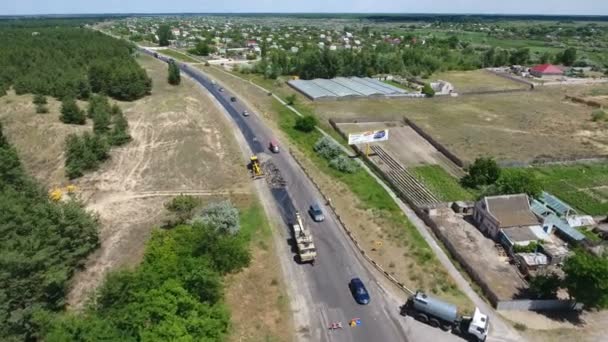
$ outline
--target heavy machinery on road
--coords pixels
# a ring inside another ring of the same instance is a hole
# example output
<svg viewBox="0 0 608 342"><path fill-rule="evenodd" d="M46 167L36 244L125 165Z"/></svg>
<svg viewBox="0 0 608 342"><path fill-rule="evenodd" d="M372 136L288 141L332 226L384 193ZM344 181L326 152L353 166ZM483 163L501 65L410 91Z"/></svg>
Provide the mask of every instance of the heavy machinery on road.
<svg viewBox="0 0 608 342"><path fill-rule="evenodd" d="M308 262L314 263L316 256L316 249L314 244L312 235L308 227L304 225L301 217L299 212L295 212L295 221L292 225L293 233L297 248L298 257L299 261L303 263Z"/></svg>
<svg viewBox="0 0 608 342"><path fill-rule="evenodd" d="M424 323L427 323L434 327L439 327L445 331L452 331L468 340L485 341L488 334L489 326L488 316L484 314L477 308L476 308L472 317L459 315L458 309L455 305L445 302L440 299L428 295L418 290L414 295L410 296L405 304L401 309L401 315L409 315Z"/></svg>
<svg viewBox="0 0 608 342"><path fill-rule="evenodd" d="M256 155L252 155L250 159L250 168L252 173L252 177L255 179L256 178L263 177L263 172L258 158Z"/></svg>

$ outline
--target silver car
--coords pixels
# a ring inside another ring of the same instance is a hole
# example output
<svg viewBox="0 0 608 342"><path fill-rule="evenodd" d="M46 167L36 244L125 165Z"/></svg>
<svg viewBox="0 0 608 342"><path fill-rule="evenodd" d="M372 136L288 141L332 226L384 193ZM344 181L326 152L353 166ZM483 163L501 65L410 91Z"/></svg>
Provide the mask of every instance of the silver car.
<svg viewBox="0 0 608 342"><path fill-rule="evenodd" d="M311 205L309 209L309 213L314 221L316 222L320 222L324 221L325 218L322 210L318 203L315 203Z"/></svg>

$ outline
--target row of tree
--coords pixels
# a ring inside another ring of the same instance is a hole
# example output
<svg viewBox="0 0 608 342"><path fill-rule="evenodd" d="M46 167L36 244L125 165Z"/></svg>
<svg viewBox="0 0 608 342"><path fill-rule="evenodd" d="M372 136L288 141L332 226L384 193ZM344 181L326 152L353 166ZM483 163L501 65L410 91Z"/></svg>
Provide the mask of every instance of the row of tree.
<svg viewBox="0 0 608 342"><path fill-rule="evenodd" d="M50 201L45 190L25 173L16 151L5 138L0 123L0 270L0 341L31 341L37 337L36 326L33 319L40 310L52 312L63 309L69 280L75 269L83 263L88 254L98 246L98 222L96 218L84 210L81 204L75 200L56 202Z"/></svg>
<svg viewBox="0 0 608 342"><path fill-rule="evenodd" d="M179 226L170 230L156 230L147 245L143 262L136 270L115 272L108 277L86 312L78 315L68 314L58 317L41 314L37 315L37 323L41 328L41 336L47 341L103 340L108 341L224 341L229 328L229 313L223 302L223 276L241 269L249 264L250 258L246 239L238 234L239 218L238 211L228 201L211 205L196 215L191 224ZM178 201L192 203L197 202L182 196ZM182 208L182 204L174 204L167 207ZM186 210L191 211L192 206L188 205Z"/></svg>
<svg viewBox="0 0 608 342"><path fill-rule="evenodd" d="M0 94L3 94L12 86L18 94L29 93L49 95L60 99L66 97L85 99L92 93L104 93L119 100L133 100L143 97L151 91L151 80L134 59L135 47L128 43L86 28L65 26L52 27L46 26L42 21L25 27L4 27L0 32L0 43L3 47L0 52Z"/></svg>
<svg viewBox="0 0 608 342"><path fill-rule="evenodd" d="M522 48L514 50L491 47L481 57L483 67L499 67L511 65L527 65L532 61L530 49L528 48ZM537 62L542 64L549 63L562 64L566 66L573 66L577 60L577 50L574 48L567 48L562 52L555 54L547 51L540 55Z"/></svg>
<svg viewBox="0 0 608 342"><path fill-rule="evenodd" d="M118 104L110 105L107 96L93 95L89 102L87 113L80 109L75 101L70 98L62 100L61 118L64 123L85 124L87 116L93 120L93 134L87 132L82 135L70 134L66 139L66 175L71 179L82 176L85 171L94 170L105 160L109 158L109 151L112 146L120 146L130 141L131 137L128 130L128 122Z"/></svg>

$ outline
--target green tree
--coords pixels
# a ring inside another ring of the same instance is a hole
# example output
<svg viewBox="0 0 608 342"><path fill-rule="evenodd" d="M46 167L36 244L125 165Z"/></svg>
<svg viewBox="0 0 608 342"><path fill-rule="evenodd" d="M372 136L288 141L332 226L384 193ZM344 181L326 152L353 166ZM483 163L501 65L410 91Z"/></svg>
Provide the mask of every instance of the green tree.
<svg viewBox="0 0 608 342"><path fill-rule="evenodd" d="M536 298L543 299L552 299L557 298L557 292L561 285L561 279L555 274L552 273L548 274L540 274L532 277L529 282L529 288L531 292Z"/></svg>
<svg viewBox="0 0 608 342"><path fill-rule="evenodd" d="M430 84L426 83L425 83L422 89L422 93L427 97L433 97L435 96L435 92L433 88L432 88Z"/></svg>
<svg viewBox="0 0 608 342"><path fill-rule="evenodd" d="M532 173L528 172L525 170L510 170L507 172L503 172L495 185L495 192L502 195L525 193L531 197L539 197L542 191L542 185L539 179Z"/></svg>
<svg viewBox="0 0 608 342"><path fill-rule="evenodd" d="M69 124L73 124L84 125L86 122L86 116L84 112L78 106L74 98L63 98L61 108L61 113L60 120L65 123Z"/></svg>
<svg viewBox="0 0 608 342"><path fill-rule="evenodd" d="M109 157L109 146L105 137L96 134L94 135L86 132L81 136L70 134L66 139L66 175L71 179L79 177L83 175L85 171L94 170L98 167L100 163Z"/></svg>
<svg viewBox="0 0 608 342"><path fill-rule="evenodd" d="M604 256L602 257L593 255L586 251L582 250L578 250L565 261L563 269L566 275L564 282L564 286L568 289L569 294L579 302L584 304L586 309L603 308L608 308L608 257Z"/></svg>
<svg viewBox="0 0 608 342"><path fill-rule="evenodd" d="M168 64L168 83L172 85L178 85L181 83L181 79L180 70L179 68L174 61L170 61Z"/></svg>
<svg viewBox="0 0 608 342"><path fill-rule="evenodd" d="M530 59L530 49L528 48L520 48L516 50L514 50L511 54L510 58L510 62L511 64L520 65L527 65Z"/></svg>
<svg viewBox="0 0 608 342"><path fill-rule="evenodd" d="M540 56L539 61L541 64L545 64L550 62L553 58L552 54L550 52L546 51Z"/></svg>
<svg viewBox="0 0 608 342"><path fill-rule="evenodd" d="M112 129L110 133L108 142L113 146L120 146L125 144L129 142L132 138L129 131L128 121L120 109L113 116L113 125Z"/></svg>
<svg viewBox="0 0 608 342"><path fill-rule="evenodd" d="M47 103L47 101L46 96L45 96L41 94L35 94L33 98L33 103L36 105L46 105Z"/></svg>
<svg viewBox="0 0 608 342"><path fill-rule="evenodd" d="M315 128L317 124L317 118L311 115L305 115L305 116L297 118L295 124L294 128L300 131L305 132L312 132Z"/></svg>
<svg viewBox="0 0 608 342"><path fill-rule="evenodd" d="M158 42L159 46L168 46L169 44L169 40L173 39L173 35L171 31L171 29L169 25L160 25L157 31L158 38Z"/></svg>
<svg viewBox="0 0 608 342"><path fill-rule="evenodd" d="M200 200L192 196L182 194L176 197L175 197L169 202L165 203L165 208L175 216L176 220L176 224L184 223L188 220L192 218L194 211L200 204Z"/></svg>
<svg viewBox="0 0 608 342"><path fill-rule="evenodd" d="M189 50L190 53L201 56L207 56L211 53L211 49L208 44L204 41L199 41L194 48Z"/></svg>
<svg viewBox="0 0 608 342"><path fill-rule="evenodd" d="M468 174L462 178L462 182L466 187L473 188L477 188L493 184L498 180L501 174L500 168L496 162L493 158L485 158L481 157L476 159L473 164L469 167Z"/></svg>
<svg viewBox="0 0 608 342"><path fill-rule="evenodd" d="M567 66L571 66L576 62L577 56L577 51L576 49L571 47L564 50L560 57L560 62L565 65Z"/></svg>

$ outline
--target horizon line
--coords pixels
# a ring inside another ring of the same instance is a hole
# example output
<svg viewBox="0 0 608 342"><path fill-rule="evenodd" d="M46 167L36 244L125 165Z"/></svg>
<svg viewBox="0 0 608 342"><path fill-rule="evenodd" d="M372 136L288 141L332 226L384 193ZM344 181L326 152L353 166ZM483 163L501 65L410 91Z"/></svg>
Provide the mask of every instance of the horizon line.
<svg viewBox="0 0 608 342"><path fill-rule="evenodd" d="M355 15L364 15L368 16L372 15L395 16L418 16L422 15L445 16L507 16L526 16L549 17L593 17L595 18L608 17L608 14L551 14L529 13L500 13L480 12L476 13L472 12L468 13L462 12L402 12L398 13L392 12L267 12L263 11L223 12L216 12L92 12L70 13L42 13L20 14L0 14L0 18L13 17L50 16L92 16L97 15L101 16L108 15L219 15L223 14L228 15L248 15L246 14L258 15L262 14L269 15Z"/></svg>

